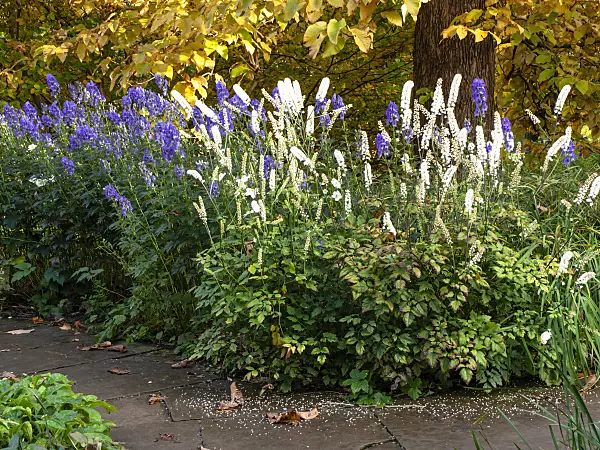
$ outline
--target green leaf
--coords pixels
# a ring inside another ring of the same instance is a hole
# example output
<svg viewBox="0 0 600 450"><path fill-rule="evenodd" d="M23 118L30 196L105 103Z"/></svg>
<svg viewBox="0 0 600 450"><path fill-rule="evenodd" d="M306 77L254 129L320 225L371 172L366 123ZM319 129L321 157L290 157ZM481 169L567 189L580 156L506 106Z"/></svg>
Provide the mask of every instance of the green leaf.
<svg viewBox="0 0 600 450"><path fill-rule="evenodd" d="M330 40L333 44L337 44L339 32L347 25L344 19L339 21L335 19L331 19L327 26L327 34Z"/></svg>
<svg viewBox="0 0 600 450"><path fill-rule="evenodd" d="M556 72L554 68L548 68L541 72L538 78L538 81L542 82L547 80L553 77L554 76Z"/></svg>
<svg viewBox="0 0 600 450"><path fill-rule="evenodd" d="M585 80L578 80L575 84L576 89L580 91L582 94L586 94L586 93L589 89L589 82Z"/></svg>

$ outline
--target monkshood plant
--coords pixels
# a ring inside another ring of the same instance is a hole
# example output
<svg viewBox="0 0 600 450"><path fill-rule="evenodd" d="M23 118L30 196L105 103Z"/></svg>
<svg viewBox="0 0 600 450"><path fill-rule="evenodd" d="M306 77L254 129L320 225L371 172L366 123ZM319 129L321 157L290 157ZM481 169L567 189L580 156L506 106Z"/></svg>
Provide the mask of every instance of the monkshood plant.
<svg viewBox="0 0 600 450"><path fill-rule="evenodd" d="M577 202L568 202L548 189L576 162L569 128L549 139L549 147L541 162L525 160L525 152L512 134L509 121L496 114L490 131L482 121L487 108L485 86L479 79L471 86L477 116L460 127L453 112L462 77L456 76L446 99L439 81L429 110L411 99L412 81L405 84L399 108L391 101L376 139L345 127L344 117L352 111L336 93L329 97L329 81L325 78L310 105L296 81L284 80L270 93L263 90L260 99L253 99L237 84L232 93L219 81L213 107L199 101L192 108L176 90L167 96L167 81L157 76L155 88L132 87L118 104L108 104L93 83L70 88L71 99L37 109L28 103L21 111L7 106L0 117L4 259L15 285L51 291L55 302L68 295L73 300L87 294L86 309L102 324L105 338L124 331L133 338L172 339L187 356L207 359L248 377L269 377L287 391L296 383L356 384L351 374L366 374L366 395L389 385L416 397L429 386L465 382L492 388L506 383L513 376L537 374L550 383L554 380L531 345L547 327L548 304L541 302L564 247L587 232L571 227L573 217L583 224L597 205L599 178L585 174ZM549 217L542 215L537 197L556 213ZM566 99L565 90L557 103L557 117ZM61 97L60 87L49 77L54 94Z"/></svg>

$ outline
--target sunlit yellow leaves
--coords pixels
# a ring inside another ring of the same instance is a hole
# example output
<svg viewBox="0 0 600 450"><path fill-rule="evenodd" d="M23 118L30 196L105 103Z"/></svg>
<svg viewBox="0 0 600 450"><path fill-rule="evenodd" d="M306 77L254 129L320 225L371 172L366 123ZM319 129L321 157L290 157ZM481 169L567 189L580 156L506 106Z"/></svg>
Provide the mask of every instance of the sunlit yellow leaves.
<svg viewBox="0 0 600 450"><path fill-rule="evenodd" d="M313 58L315 58L326 35L327 22L323 21L320 21L307 27L303 39L304 44L309 50L309 55Z"/></svg>
<svg viewBox="0 0 600 450"><path fill-rule="evenodd" d="M575 84L575 88L580 92L583 94L586 94L589 88L589 82L585 80L578 80Z"/></svg>
<svg viewBox="0 0 600 450"><path fill-rule="evenodd" d="M362 52L367 53L370 49L372 45L373 36L366 30L354 27L348 28L354 39L355 44L357 45Z"/></svg>
<svg viewBox="0 0 600 450"><path fill-rule="evenodd" d="M403 25L403 21L402 16L399 12L395 11L383 11L381 15L391 23L394 25L398 26L402 26Z"/></svg>

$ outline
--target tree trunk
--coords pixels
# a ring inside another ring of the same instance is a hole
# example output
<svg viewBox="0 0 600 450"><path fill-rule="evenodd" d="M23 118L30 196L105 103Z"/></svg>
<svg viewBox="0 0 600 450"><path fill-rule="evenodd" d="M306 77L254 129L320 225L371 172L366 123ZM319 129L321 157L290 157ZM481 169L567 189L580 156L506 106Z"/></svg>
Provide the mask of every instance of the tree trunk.
<svg viewBox="0 0 600 450"><path fill-rule="evenodd" d="M495 55L493 38L489 36L481 42L476 43L472 34L461 40L456 35L449 39L442 40L441 32L449 26L454 18L473 9L485 9L485 0L431 0L422 5L417 18L414 40L414 81L416 90L426 87L433 90L439 77L443 79L443 85L446 99L454 76L457 72L462 75L461 89L455 109L455 114L460 127L467 118L473 123L475 107L471 99L471 85L474 78L482 78L487 85L488 101L488 110L485 121L490 127L494 108L495 64Z"/></svg>

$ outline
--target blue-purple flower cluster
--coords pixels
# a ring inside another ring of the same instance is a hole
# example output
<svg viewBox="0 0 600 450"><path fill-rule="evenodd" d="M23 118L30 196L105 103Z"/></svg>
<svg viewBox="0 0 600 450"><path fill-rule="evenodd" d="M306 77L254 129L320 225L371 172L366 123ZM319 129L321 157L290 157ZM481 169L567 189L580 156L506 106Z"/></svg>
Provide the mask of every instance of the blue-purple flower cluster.
<svg viewBox="0 0 600 450"><path fill-rule="evenodd" d="M125 217L128 213L132 211L132 206L130 201L125 197L120 195L114 185L109 184L104 187L103 191L105 196L108 200L112 200L116 202L120 209L121 215Z"/></svg>
<svg viewBox="0 0 600 450"><path fill-rule="evenodd" d="M479 78L475 78L472 83L472 99L475 104L475 108L474 117L481 117L485 116L488 108L487 103L487 95L486 84L484 80Z"/></svg>

